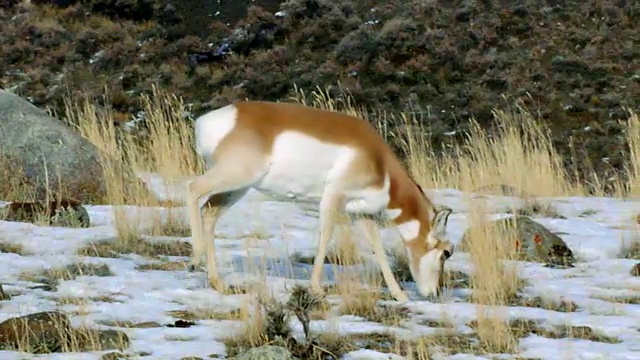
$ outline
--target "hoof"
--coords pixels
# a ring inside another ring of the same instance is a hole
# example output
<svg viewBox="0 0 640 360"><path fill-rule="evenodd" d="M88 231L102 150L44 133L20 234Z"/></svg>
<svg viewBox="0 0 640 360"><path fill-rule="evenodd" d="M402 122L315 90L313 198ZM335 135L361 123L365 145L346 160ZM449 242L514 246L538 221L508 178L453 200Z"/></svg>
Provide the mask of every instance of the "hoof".
<svg viewBox="0 0 640 360"><path fill-rule="evenodd" d="M311 294L315 295L316 296L325 296L325 292L322 286L318 285L311 285L309 288Z"/></svg>

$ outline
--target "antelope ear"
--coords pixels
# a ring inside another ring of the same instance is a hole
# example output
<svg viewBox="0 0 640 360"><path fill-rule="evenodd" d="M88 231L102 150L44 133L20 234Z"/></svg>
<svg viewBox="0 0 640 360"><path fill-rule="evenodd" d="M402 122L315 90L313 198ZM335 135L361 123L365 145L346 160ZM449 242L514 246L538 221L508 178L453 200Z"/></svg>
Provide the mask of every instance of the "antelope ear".
<svg viewBox="0 0 640 360"><path fill-rule="evenodd" d="M444 234L446 231L446 227L449 217L453 210L449 208L443 208L438 210L433 218L432 223L433 232L437 234Z"/></svg>

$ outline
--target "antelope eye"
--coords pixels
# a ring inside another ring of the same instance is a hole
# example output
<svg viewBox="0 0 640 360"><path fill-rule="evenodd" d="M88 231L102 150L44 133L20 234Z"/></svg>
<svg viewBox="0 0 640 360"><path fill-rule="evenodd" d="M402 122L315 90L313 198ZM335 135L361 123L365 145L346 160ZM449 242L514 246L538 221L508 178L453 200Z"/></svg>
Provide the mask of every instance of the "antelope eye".
<svg viewBox="0 0 640 360"><path fill-rule="evenodd" d="M449 259L451 255L451 252L448 250L444 250L443 253L443 255L445 259Z"/></svg>

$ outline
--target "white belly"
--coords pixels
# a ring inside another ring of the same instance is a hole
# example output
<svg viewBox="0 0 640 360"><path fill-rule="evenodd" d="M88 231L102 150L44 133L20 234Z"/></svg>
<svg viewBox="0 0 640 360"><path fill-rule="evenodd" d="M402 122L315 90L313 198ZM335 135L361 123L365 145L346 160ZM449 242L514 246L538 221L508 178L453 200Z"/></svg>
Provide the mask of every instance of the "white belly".
<svg viewBox="0 0 640 360"><path fill-rule="evenodd" d="M376 213L385 208L389 200L388 189L345 189L340 187L341 181L357 155L356 151L346 146L324 143L300 133L286 132L277 137L274 142L269 169L265 176L253 188L278 200L295 202L318 203L327 186L331 186L347 195L346 211L353 213Z"/></svg>
<svg viewBox="0 0 640 360"><path fill-rule="evenodd" d="M305 135L293 132L285 132L275 139L271 156L269 170L259 183L255 185L255 189L277 198L287 199L291 201L318 201L322 195L327 182L339 177L348 163L353 159L355 152L349 148L321 142Z"/></svg>

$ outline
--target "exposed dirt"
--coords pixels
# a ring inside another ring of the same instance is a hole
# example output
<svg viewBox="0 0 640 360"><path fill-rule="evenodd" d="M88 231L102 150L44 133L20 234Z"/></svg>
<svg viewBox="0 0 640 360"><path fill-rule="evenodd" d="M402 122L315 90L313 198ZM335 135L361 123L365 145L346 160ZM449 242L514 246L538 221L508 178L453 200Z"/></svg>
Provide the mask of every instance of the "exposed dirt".
<svg viewBox="0 0 640 360"><path fill-rule="evenodd" d="M503 0L451 1L419 0L374 2L361 0L289 0L281 5L275 0L250 1L84 0L33 1L33 5L16 5L16 1L0 0L1 41L0 58L0 84L31 98L36 105L60 108L64 92L100 96L107 88L118 120L128 120L139 111L139 93L149 91L154 82L183 97L197 114L238 98L285 100L292 95L294 84L307 92L339 83L350 92L359 104L393 110L414 111L430 124L436 144L446 138L445 132L465 129L470 116L488 125L492 108L512 106L518 100L549 124L557 146L572 167L571 139L586 177L588 160L603 179L622 166L625 144L619 119L627 118L626 108L639 109L640 89L640 25L634 19L640 18L640 2L628 0Z"/></svg>

